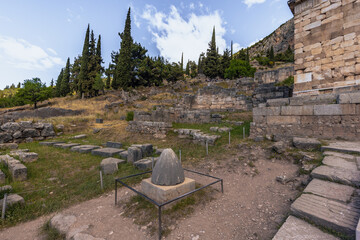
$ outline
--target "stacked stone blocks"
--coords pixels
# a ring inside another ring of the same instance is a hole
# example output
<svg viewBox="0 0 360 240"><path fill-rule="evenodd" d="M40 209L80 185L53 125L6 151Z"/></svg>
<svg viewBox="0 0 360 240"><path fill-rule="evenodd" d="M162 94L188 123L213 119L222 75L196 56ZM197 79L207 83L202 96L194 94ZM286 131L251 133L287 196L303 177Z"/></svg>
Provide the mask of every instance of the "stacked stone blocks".
<svg viewBox="0 0 360 240"><path fill-rule="evenodd" d="M292 2L294 2L295 6L290 5L294 13L295 33L295 85L294 94L298 95L305 94L316 94L330 92L338 88L347 88L353 86L360 85L360 0L297 0Z"/></svg>
<svg viewBox="0 0 360 240"><path fill-rule="evenodd" d="M298 97L286 99L282 99L277 101L270 101L264 106L253 109L253 121L251 129L251 137L263 136L268 135L273 135L280 138L288 139L294 136L299 136L316 137L322 139L340 138L348 140L356 140L360 139L360 93L347 93L336 96L332 94L309 97Z"/></svg>

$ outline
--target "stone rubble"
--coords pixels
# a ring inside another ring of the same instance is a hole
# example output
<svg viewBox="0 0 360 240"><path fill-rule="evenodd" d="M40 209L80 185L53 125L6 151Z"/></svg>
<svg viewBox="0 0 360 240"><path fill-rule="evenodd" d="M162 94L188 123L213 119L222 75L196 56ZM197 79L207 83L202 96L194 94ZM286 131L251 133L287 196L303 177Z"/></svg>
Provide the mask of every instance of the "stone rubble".
<svg viewBox="0 0 360 240"><path fill-rule="evenodd" d="M196 129L175 129L174 132L179 134L179 137L188 136L192 138L196 143L205 144L206 144L207 141L209 145L214 145L216 140L220 138L222 136L216 135L212 135L206 134Z"/></svg>

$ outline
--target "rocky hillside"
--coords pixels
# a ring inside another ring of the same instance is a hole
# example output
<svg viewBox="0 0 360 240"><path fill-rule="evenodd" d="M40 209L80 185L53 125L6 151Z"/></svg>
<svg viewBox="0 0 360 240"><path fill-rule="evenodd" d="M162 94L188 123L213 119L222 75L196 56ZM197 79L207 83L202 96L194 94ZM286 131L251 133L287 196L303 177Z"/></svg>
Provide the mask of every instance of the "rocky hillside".
<svg viewBox="0 0 360 240"><path fill-rule="evenodd" d="M266 54L266 51L272 47L270 46L273 46L274 52L275 54L286 51L287 50L289 45L293 50L294 46L294 22L293 18L282 24L282 25L269 35L263 39L253 45L249 48L249 51L250 57L254 57L258 54L263 55L261 54Z"/></svg>

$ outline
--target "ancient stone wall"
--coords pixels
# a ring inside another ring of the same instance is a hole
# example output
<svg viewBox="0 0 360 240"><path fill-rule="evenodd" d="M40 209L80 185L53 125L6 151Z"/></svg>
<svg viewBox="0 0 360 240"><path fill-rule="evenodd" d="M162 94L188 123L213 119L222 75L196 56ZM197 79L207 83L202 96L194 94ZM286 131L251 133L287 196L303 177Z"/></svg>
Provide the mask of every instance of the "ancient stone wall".
<svg viewBox="0 0 360 240"><path fill-rule="evenodd" d="M55 136L53 125L49 123L44 123L40 122L34 123L30 121L23 121L19 122L8 122L0 126L0 143L16 142L16 143L25 141L42 140L46 138Z"/></svg>
<svg viewBox="0 0 360 240"><path fill-rule="evenodd" d="M257 87L253 93L252 98L252 103L253 107L257 107L258 105L262 103L266 103L266 101L270 99L287 98L292 96L292 91L293 91L292 87L284 86L275 86L277 85L273 83L270 83L266 84L261 84Z"/></svg>
<svg viewBox="0 0 360 240"><path fill-rule="evenodd" d="M341 88L347 88L351 91L352 86L360 85L360 0L291 0L288 3L294 14L295 34L295 82L294 95L314 95L322 93L331 93L334 89Z"/></svg>
<svg viewBox="0 0 360 240"><path fill-rule="evenodd" d="M127 131L132 132L147 134L156 134L160 133L165 134L172 128L172 124L167 122L160 122L140 121L130 121L128 126L126 129Z"/></svg>
<svg viewBox="0 0 360 240"><path fill-rule="evenodd" d="M164 108L162 109L158 109L151 112L142 112L138 111L134 112L134 121L145 121L158 122L162 122L191 123L200 123L221 122L221 116L217 114L212 114L210 110L191 110L180 108Z"/></svg>
<svg viewBox="0 0 360 240"><path fill-rule="evenodd" d="M360 140L360 93L345 93L343 94L330 94L307 97L309 96L284 99L268 100L268 102L253 110L253 122L251 128L251 137L254 138L268 135L273 136L277 139L289 139L294 136L315 137L321 139L330 139L339 138L347 140Z"/></svg>
<svg viewBox="0 0 360 240"><path fill-rule="evenodd" d="M279 82L283 81L290 76L294 76L295 74L294 70L294 66L287 66L289 67L285 67L274 70L266 71L259 71L255 73L254 78L255 83L261 84L264 83L272 83Z"/></svg>

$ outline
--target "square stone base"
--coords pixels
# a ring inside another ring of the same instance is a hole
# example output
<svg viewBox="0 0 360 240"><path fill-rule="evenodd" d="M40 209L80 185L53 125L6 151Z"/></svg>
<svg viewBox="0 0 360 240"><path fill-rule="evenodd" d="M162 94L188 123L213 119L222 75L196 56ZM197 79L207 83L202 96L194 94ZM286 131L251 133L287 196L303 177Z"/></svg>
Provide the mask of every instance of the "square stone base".
<svg viewBox="0 0 360 240"><path fill-rule="evenodd" d="M164 203L175 198L194 190L195 190L195 180L189 178L185 178L185 180L183 183L173 186L166 186L156 185L151 182L151 178L146 179L142 180L141 185L142 193L159 203Z"/></svg>

